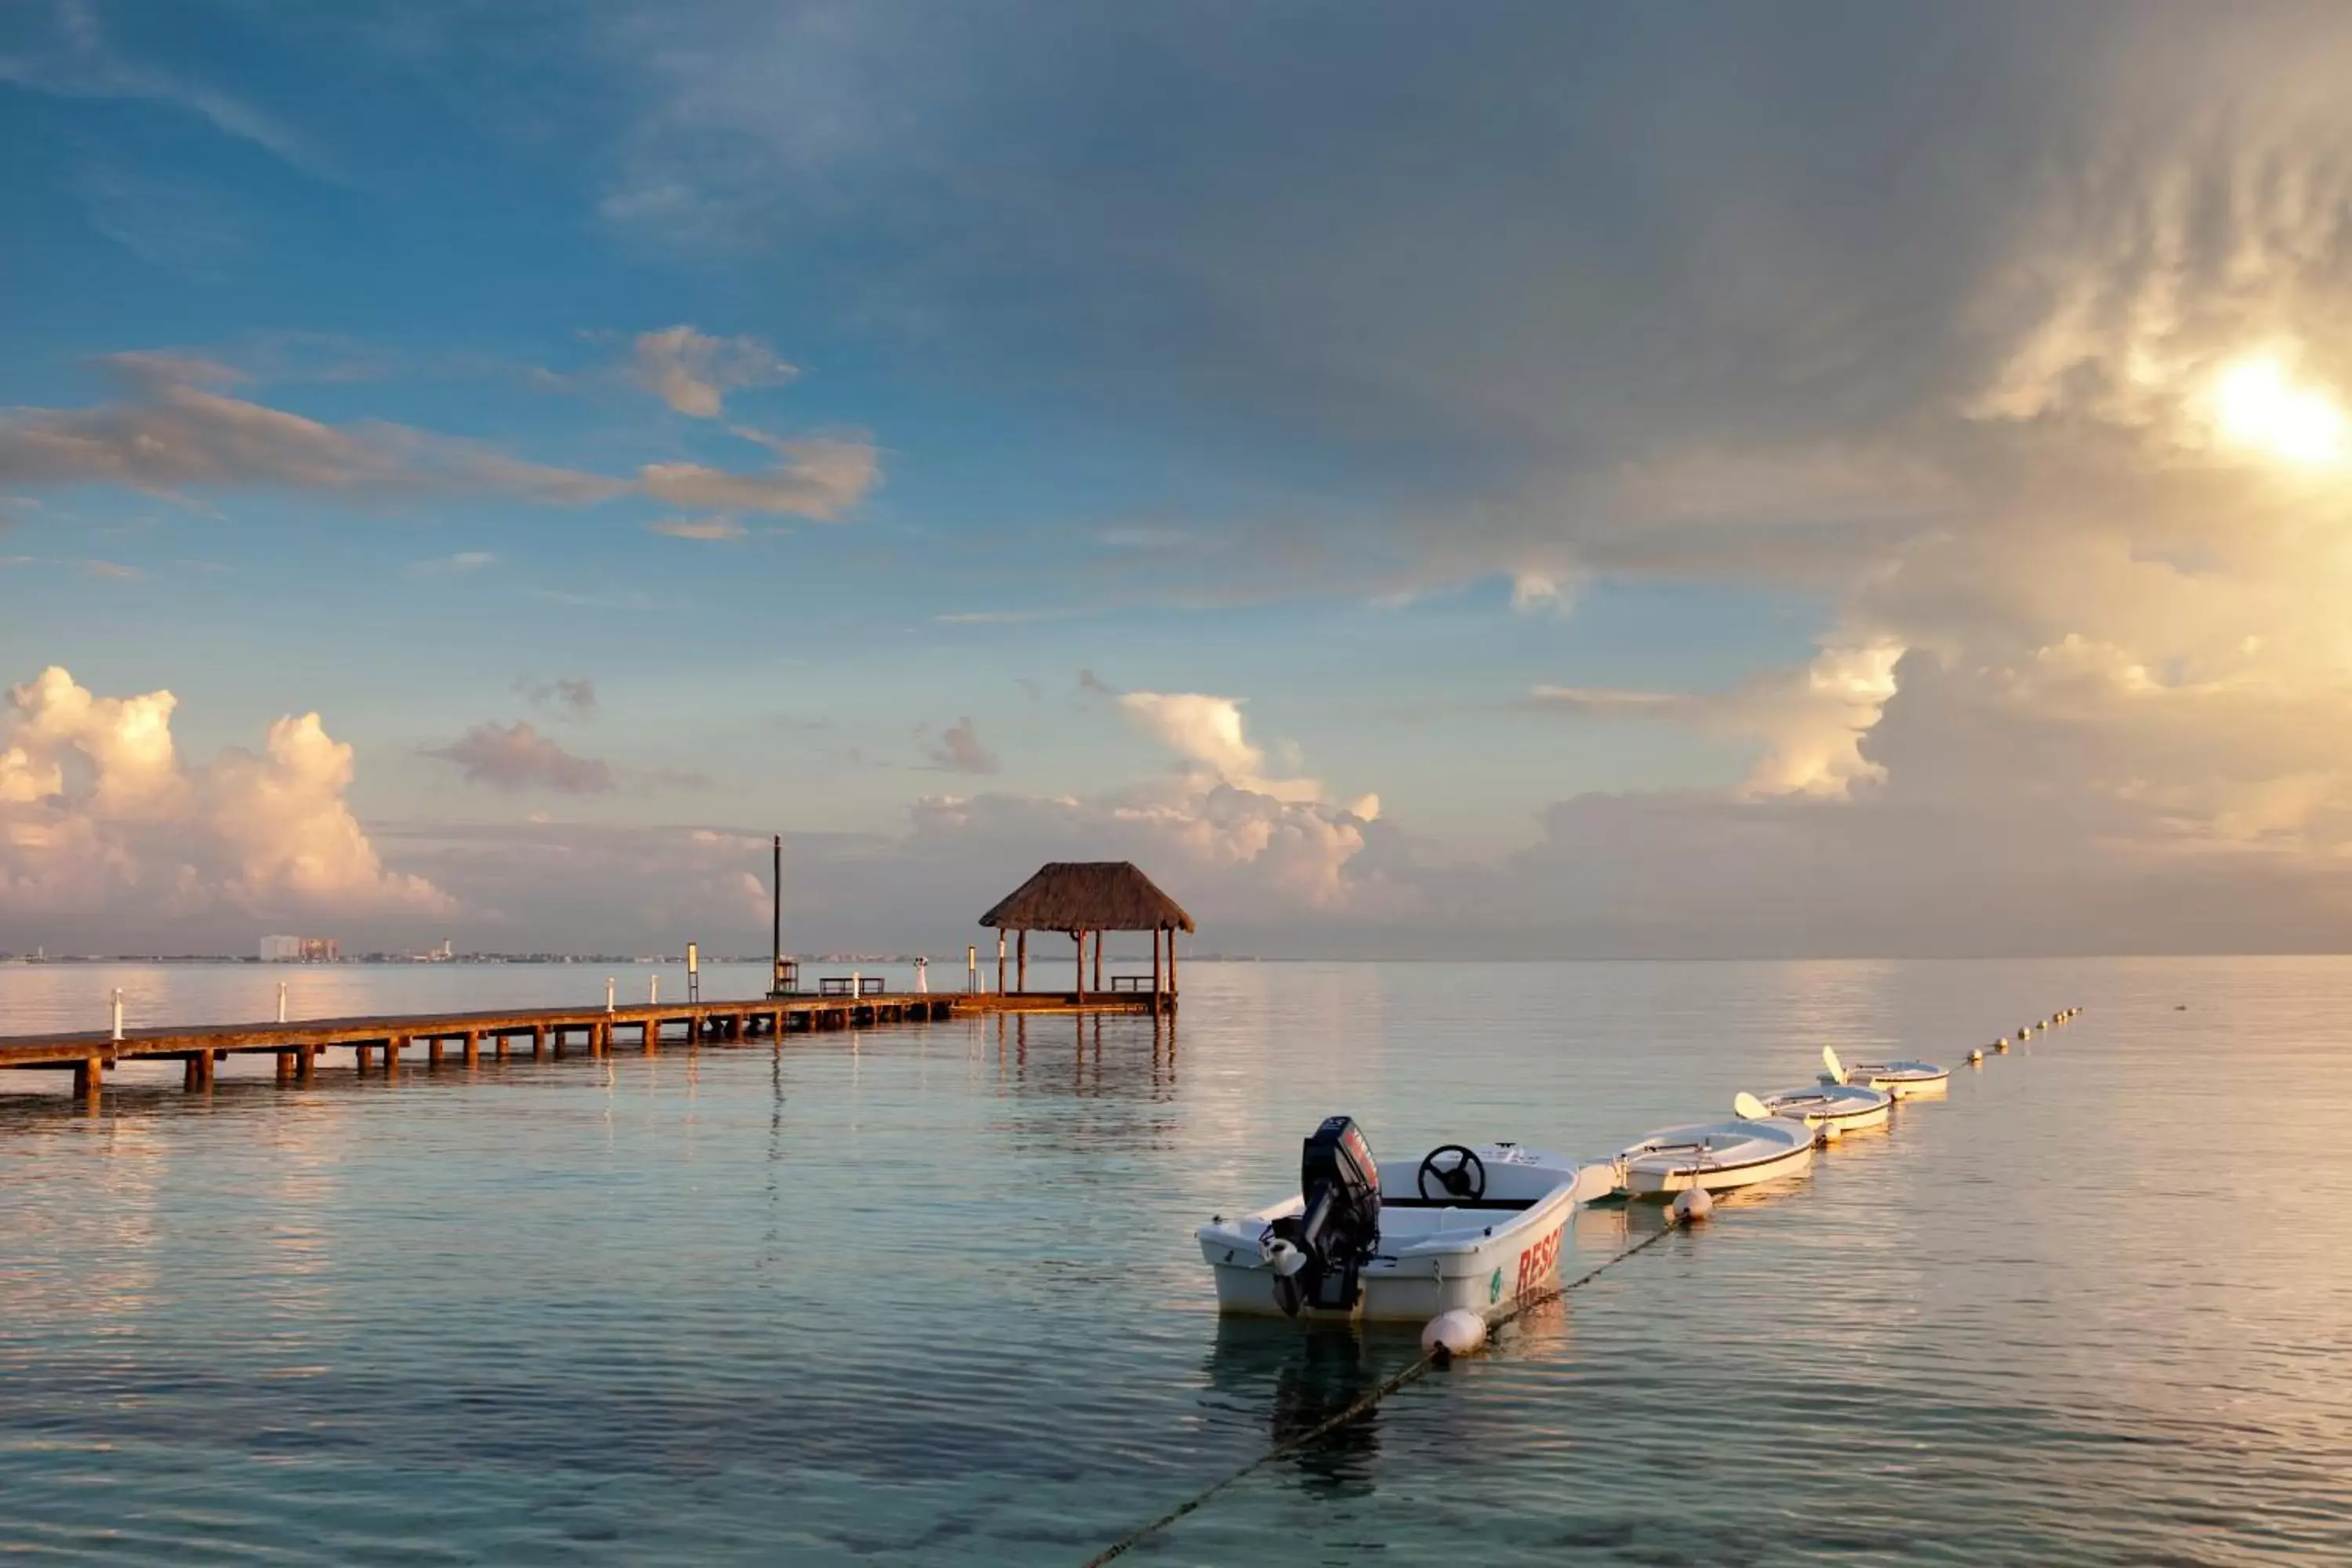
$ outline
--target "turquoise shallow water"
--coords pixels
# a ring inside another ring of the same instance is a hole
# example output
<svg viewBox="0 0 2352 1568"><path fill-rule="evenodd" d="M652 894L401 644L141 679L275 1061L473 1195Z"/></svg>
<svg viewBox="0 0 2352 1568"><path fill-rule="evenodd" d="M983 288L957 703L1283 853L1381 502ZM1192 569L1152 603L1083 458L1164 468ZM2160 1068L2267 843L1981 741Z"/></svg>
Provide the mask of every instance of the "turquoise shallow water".
<svg viewBox="0 0 2352 1568"><path fill-rule="evenodd" d="M1294 1181L1298 1140L1330 1110L1357 1114L1381 1153L1500 1136L1597 1155L1661 1123L1716 1114L1734 1092L1806 1080L1822 1043L1945 1058L2073 1002L2087 1015L1825 1156L1808 1178L1724 1205L1715 1225L1648 1248L1476 1361L1408 1386L1355 1428L1255 1473L1146 1545L1139 1562L2235 1563L2352 1558L2352 1167L2336 1108L2352 1084L2352 962L2299 959L1962 963L1187 966L1184 1015L1172 1032L1142 1019L969 1024L425 1074L278 1089L258 1068L188 1098L169 1068L125 1075L93 1117L47 1093L0 1093L0 1552L114 1561L1059 1563L1086 1556L1413 1358L1412 1339L1219 1323L1189 1230L1208 1213L1266 1200ZM264 1016L279 975L250 967L132 971L0 969L0 1032L79 1022L120 983L141 1016ZM299 971L297 1014L601 997L603 975L559 970ZM1646 1212L1594 1209L1572 1229L1571 1275L1647 1233ZM721 970L706 985L735 995L756 981Z"/></svg>

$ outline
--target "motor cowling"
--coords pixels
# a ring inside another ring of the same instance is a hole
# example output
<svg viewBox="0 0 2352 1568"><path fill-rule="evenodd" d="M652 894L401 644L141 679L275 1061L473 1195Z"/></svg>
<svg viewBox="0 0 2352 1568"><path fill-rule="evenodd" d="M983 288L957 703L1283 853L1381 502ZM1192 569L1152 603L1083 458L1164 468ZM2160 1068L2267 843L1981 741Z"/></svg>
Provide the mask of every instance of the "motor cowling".
<svg viewBox="0 0 2352 1568"><path fill-rule="evenodd" d="M1338 1311L1353 1310L1360 1293L1359 1270L1376 1254L1379 1238L1380 1189L1376 1164L1361 1131L1349 1116L1331 1116L1303 1144L1301 1175L1302 1211L1268 1226L1262 1247L1275 1271L1275 1298L1286 1315L1296 1316L1302 1307Z"/></svg>

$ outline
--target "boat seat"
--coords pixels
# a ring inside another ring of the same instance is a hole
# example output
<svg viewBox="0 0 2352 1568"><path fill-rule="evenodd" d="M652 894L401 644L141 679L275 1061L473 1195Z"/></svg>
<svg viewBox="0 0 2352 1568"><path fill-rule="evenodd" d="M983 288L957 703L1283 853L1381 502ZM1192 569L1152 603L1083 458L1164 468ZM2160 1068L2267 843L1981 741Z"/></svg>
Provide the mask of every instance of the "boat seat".
<svg viewBox="0 0 2352 1568"><path fill-rule="evenodd" d="M1523 1212L1535 1206L1538 1200L1491 1198L1471 1201L1453 1198L1429 1199L1417 1196L1393 1197L1383 1195L1381 1200L1381 1209L1436 1209L1452 1208L1468 1210Z"/></svg>

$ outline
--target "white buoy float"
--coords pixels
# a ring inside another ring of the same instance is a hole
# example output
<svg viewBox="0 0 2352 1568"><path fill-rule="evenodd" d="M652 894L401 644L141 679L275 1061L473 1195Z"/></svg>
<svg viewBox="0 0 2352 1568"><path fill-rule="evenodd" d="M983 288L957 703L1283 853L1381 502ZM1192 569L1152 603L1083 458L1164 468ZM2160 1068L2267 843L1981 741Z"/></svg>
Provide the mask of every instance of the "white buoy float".
<svg viewBox="0 0 2352 1568"><path fill-rule="evenodd" d="M1710 1217L1714 1200L1705 1188L1694 1186L1677 1194L1670 1205L1669 1214L1675 1223L1687 1225L1704 1222Z"/></svg>
<svg viewBox="0 0 2352 1568"><path fill-rule="evenodd" d="M1984 1056L1982 1050L1972 1047L1968 1054L1967 1060L1971 1065L1978 1065L1982 1062Z"/></svg>
<svg viewBox="0 0 2352 1568"><path fill-rule="evenodd" d="M2004 1036L1998 1038L1991 1048L1997 1053L2006 1053L2011 1046L2008 1037Z"/></svg>
<svg viewBox="0 0 2352 1568"><path fill-rule="evenodd" d="M1436 1315L1424 1326L1420 1342L1424 1352L1435 1355L1442 1361L1473 1353L1484 1344L1486 1333L1486 1320L1478 1313L1464 1309L1454 1309Z"/></svg>
<svg viewBox="0 0 2352 1568"><path fill-rule="evenodd" d="M1825 1121L1816 1125L1814 1129L1816 1147L1826 1147L1840 1142L1843 1134L1838 1124L1833 1121Z"/></svg>

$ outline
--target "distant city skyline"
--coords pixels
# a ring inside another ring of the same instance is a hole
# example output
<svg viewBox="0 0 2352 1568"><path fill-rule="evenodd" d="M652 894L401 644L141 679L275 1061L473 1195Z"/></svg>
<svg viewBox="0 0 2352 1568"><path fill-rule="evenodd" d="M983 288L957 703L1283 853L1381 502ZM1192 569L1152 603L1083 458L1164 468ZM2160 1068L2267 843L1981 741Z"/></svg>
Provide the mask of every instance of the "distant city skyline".
<svg viewBox="0 0 2352 1568"><path fill-rule="evenodd" d="M1281 956L1864 956L2340 950L2352 937L2351 323L2352 9L2149 4L1248 9L591 3L507 11L41 2L0 12L4 361L0 377L0 950L247 952L266 934L331 931L352 951L763 949L770 833L785 833L787 945L959 952L980 912L1047 859L1134 859L1201 921L1202 946Z"/></svg>

